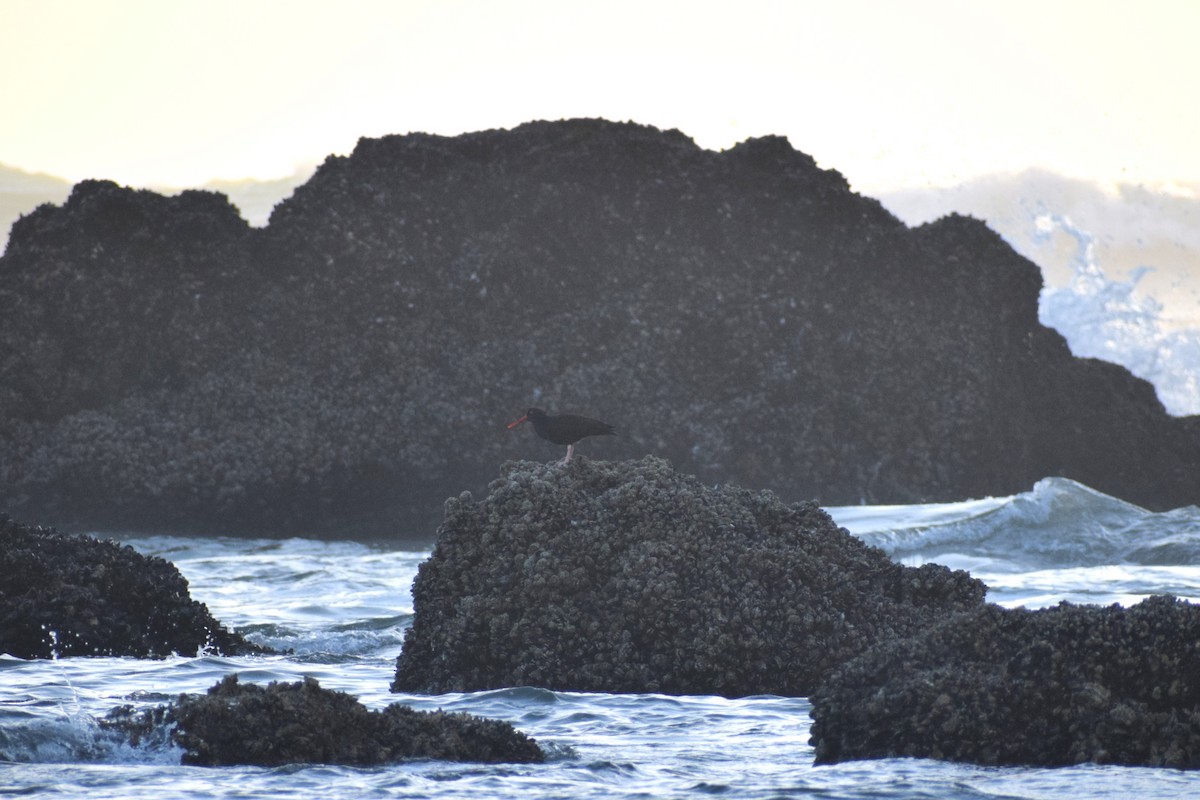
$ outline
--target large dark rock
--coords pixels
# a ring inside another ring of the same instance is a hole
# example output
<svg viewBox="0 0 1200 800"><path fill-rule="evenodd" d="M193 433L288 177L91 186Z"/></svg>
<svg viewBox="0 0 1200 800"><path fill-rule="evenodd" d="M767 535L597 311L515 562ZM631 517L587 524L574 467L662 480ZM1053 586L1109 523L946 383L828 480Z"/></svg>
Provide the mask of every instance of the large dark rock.
<svg viewBox="0 0 1200 800"><path fill-rule="evenodd" d="M950 613L980 605L986 588L967 574L936 566L904 568L842 530L814 503L786 505L769 493L755 493L730 486L711 488L673 470L664 460L648 457L639 462L599 462L580 457L564 466L527 462L507 464L481 503L465 495L449 501L432 557L421 565L413 586L414 620L399 656L393 690L439 693L527 685L563 690L727 695L808 695L826 671L882 639L909 635Z"/></svg>
<svg viewBox="0 0 1200 800"><path fill-rule="evenodd" d="M145 556L115 542L63 534L52 529L23 526L0 512L0 652L23 658L49 658L53 656L100 656L163 657L173 654L194 655L202 648L227 655L268 652L226 629L214 619L205 605L189 598L187 581L172 564L160 558Z"/></svg>
<svg viewBox="0 0 1200 800"><path fill-rule="evenodd" d="M886 641L834 671L812 697L812 739L818 764L866 758L926 757L993 765L1067 765L1087 762L1200 769L1200 607L1166 597L1153 597L1129 608L1063 605L1038 611L1007 610L991 605L952 618L912 639Z"/></svg>
<svg viewBox="0 0 1200 800"><path fill-rule="evenodd" d="M707 482L733 482L827 504L940 500L1022 491L1047 475L1062 475L1153 509L1200 502L1200 418L1171 419L1147 384L1114 365L1072 358L1062 338L1037 322L1040 272L978 221L955 216L912 230L777 136L751 140L724 152L705 151L677 131L576 119L445 138L419 134L362 140L351 157L333 157L276 209L267 228L250 230L221 195L191 191L170 199L94 181L79 184L63 207L44 206L17 222L0 265L0 506L57 524L188 530L373 534L415 530L428 541L444 497L486 485L495 464L513 456L548 458L555 453L535 438L507 433L502 424L528 405L587 413L620 425L621 437L584 451L619 459L657 453Z"/></svg>
<svg viewBox="0 0 1200 800"><path fill-rule="evenodd" d="M322 688L313 677L294 683L273 682L266 686L240 683L236 674L225 677L204 695L180 695L172 704L136 714L128 706L113 710L103 722L106 728L121 731L136 744L167 738L184 749L181 763L199 766L318 764L369 766L416 758L476 762L542 762L546 757L537 743L505 722L459 713L419 711L398 703L378 712L369 710L349 694Z"/></svg>

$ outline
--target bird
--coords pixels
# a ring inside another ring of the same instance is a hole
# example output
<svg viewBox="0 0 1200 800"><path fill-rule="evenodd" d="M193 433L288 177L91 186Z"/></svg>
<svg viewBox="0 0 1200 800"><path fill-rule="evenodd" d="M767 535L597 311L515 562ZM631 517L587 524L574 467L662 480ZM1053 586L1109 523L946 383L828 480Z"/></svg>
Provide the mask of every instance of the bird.
<svg viewBox="0 0 1200 800"><path fill-rule="evenodd" d="M509 431L527 421L532 423L535 432L539 437L559 445L568 445L567 455L558 463L565 464L569 462L573 454L574 444L588 436L615 435L613 426L589 417L571 414L551 415L539 408L529 408L524 416L507 425Z"/></svg>

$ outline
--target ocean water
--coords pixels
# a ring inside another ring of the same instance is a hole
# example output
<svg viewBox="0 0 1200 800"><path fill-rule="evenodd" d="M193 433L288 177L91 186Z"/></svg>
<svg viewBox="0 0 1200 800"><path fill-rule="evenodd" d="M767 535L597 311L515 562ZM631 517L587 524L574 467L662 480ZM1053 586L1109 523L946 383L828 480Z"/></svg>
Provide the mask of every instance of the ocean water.
<svg viewBox="0 0 1200 800"><path fill-rule="evenodd" d="M778 798L1200 798L1200 773L1125 767L989 768L916 759L870 761L815 767L809 742L810 706L805 698L585 694L519 687L487 692L430 696L391 694L388 690L404 630L412 619L410 584L427 552L404 550L377 543L166 537L127 538L136 549L172 560L189 580L193 597L206 603L219 619L261 643L295 650L288 656L225 658L202 654L156 661L118 658L67 658L31 662L0 655L0 795L39 798L446 798ZM1193 507L1155 514L1064 479L1047 479L1021 495L935 505L832 508L832 515L850 531L910 564L932 561L968 569L990 584L990 600L1009 606L1043 607L1060 601L1131 603L1162 592L1200 601L1200 509ZM132 748L101 732L95 721L118 704L152 707L181 692L202 692L232 671L246 682L293 681L310 674L327 687L350 692L374 709L399 701L424 709L446 708L506 719L548 747L553 757L542 765L481 765L418 761L374 769L300 765L277 768L179 766L179 752L165 743Z"/></svg>

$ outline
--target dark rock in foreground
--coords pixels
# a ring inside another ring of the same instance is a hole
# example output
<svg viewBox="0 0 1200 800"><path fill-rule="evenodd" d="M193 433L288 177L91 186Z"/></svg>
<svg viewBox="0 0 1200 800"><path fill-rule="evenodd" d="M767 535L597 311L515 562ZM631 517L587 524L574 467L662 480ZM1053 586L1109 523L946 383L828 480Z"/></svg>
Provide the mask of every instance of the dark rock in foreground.
<svg viewBox="0 0 1200 800"><path fill-rule="evenodd" d="M198 766L316 764L370 766L417 758L483 762L540 762L546 759L538 744L505 722L460 713L424 712L396 703L379 712L371 711L349 694L321 688L315 678L293 683L273 682L266 687L240 683L236 675L229 675L203 695L181 695L170 705L138 714L126 708L114 710L104 722L106 727L122 731L136 743L161 735L170 726L170 740L185 749L181 763Z"/></svg>
<svg viewBox="0 0 1200 800"><path fill-rule="evenodd" d="M559 690L693 694L808 694L826 671L882 639L910 635L948 614L980 605L986 588L967 574L932 565L904 568L837 527L815 503L785 505L768 492L754 493L734 487L709 488L651 456L639 462L599 462L580 457L566 465L520 462L506 464L482 503L463 496L446 502L446 514L433 555L421 566L413 587L415 616L399 658L393 690L437 693L529 685Z"/></svg>
<svg viewBox="0 0 1200 800"><path fill-rule="evenodd" d="M48 658L54 656L100 656L164 657L174 653L192 656L203 648L227 655L267 652L226 629L214 619L205 605L189 598L187 581L171 563L160 558L143 556L130 547L86 537L62 534L52 529L26 527L0 512L0 652L23 658Z"/></svg>
<svg viewBox="0 0 1200 800"><path fill-rule="evenodd" d="M380 536L406 530L427 543L446 497L466 487L480 492L505 458L550 458L555 451L535 437L510 434L503 424L528 405L585 413L618 424L621 437L584 446L584 453L618 460L656 453L703 480L769 489L787 500L815 498L826 504L919 502L1016 493L1057 474L1154 510L1200 502L1200 418L1171 419L1149 385L1118 366L1072 356L1063 338L1037 321L1041 273L979 221L954 216L912 230L779 136L751 140L722 152L705 151L679 132L594 120L570 120L448 137L418 134L361 140L350 157L331 157L273 213L266 229L249 228L223 196L201 191L166 197L101 181L80 182L62 207L43 206L16 223L0 265L0 506L23 516L88 529Z"/></svg>
<svg viewBox="0 0 1200 800"><path fill-rule="evenodd" d="M1088 762L1200 769L1200 607L1166 597L1153 597L1129 608L1067 605L1036 611L989 606L952 618L917 638L884 642L833 672L812 698L812 739L818 763L886 757L925 757L992 765L1068 765Z"/></svg>

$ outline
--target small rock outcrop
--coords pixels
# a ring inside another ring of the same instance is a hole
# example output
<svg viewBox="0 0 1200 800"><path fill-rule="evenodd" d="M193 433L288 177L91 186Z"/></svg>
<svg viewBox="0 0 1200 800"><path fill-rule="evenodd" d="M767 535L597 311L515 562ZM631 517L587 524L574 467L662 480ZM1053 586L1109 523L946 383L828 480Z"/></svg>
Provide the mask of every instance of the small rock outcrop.
<svg viewBox="0 0 1200 800"><path fill-rule="evenodd" d="M181 695L171 704L135 714L128 706L113 710L101 724L126 735L135 745L144 741L165 738L184 749L182 764L200 766L318 764L365 766L385 764L408 759L428 759L483 762L542 762L546 756L537 743L505 722L461 713L423 712L398 703L378 712L369 710L349 694L322 688L313 677L294 683L273 682L266 686L240 683L236 674L227 676L203 695Z"/></svg>
<svg viewBox="0 0 1200 800"><path fill-rule="evenodd" d="M891 562L884 553L853 538L814 503L786 505L769 492L755 493L735 487L707 487L654 456L634 462L601 462L578 457L567 465L508 462L481 503L466 495L449 500L434 552L421 566L413 587L415 616L398 659L393 690L437 693L527 685L559 690L726 695L807 695L825 672L881 639L909 635L947 615L980 605L986 588L967 574L932 565L911 569Z"/></svg>
<svg viewBox="0 0 1200 800"><path fill-rule="evenodd" d="M85 536L67 535L50 528L24 526L0 512L0 652L27 659L60 656L99 656L164 657L173 654L195 655L201 648L227 655L267 652L216 621L204 604L190 599L187 581L170 561L137 553L133 548Z"/></svg>
<svg viewBox="0 0 1200 800"><path fill-rule="evenodd" d="M1084 762L1200 769L1200 607L1169 597L1153 597L1129 608L1061 605L1037 611L1006 610L992 604L952 618L911 639L886 641L831 673L812 697L812 739L818 763L889 757L924 757L985 764L1063 766Z"/></svg>

